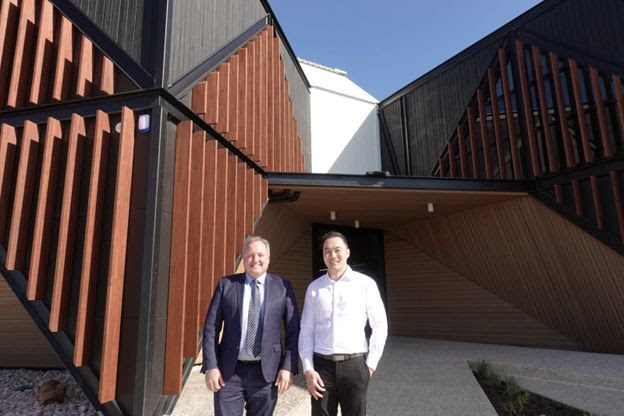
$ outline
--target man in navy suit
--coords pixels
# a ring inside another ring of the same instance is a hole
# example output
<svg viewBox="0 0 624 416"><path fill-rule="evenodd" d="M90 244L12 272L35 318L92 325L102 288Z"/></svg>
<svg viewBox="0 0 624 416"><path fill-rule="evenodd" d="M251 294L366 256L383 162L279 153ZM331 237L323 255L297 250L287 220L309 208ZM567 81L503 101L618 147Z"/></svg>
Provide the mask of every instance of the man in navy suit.
<svg viewBox="0 0 624 416"><path fill-rule="evenodd" d="M206 383L209 390L214 392L215 416L235 416L243 414L243 406L249 416L272 415L277 401L277 393L282 394L290 387L298 368L297 347L299 327L299 315L293 290L290 282L267 272L270 260L270 247L267 240L259 236L250 236L245 239L242 250L245 273L223 277L219 282L211 300L203 331L203 359L202 372L206 373ZM280 327L283 321L285 332L285 344L281 344Z"/></svg>

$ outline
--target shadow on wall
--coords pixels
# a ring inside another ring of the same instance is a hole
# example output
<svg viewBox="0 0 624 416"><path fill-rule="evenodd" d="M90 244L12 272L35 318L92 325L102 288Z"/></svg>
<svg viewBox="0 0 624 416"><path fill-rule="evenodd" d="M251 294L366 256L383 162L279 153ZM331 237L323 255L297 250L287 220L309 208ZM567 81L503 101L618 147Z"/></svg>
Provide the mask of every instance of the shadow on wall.
<svg viewBox="0 0 624 416"><path fill-rule="evenodd" d="M364 174L368 171L381 169L380 141L379 136L379 125L377 111L377 107L375 105L339 155L327 173L346 174Z"/></svg>

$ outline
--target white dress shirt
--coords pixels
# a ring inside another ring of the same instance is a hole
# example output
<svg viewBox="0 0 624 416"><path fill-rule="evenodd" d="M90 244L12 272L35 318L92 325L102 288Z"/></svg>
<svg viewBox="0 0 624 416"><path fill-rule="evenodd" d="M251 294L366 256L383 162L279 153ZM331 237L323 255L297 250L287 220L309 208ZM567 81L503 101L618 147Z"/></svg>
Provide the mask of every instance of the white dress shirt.
<svg viewBox="0 0 624 416"><path fill-rule="evenodd" d="M387 319L385 309L376 282L371 278L348 267L342 277L336 281L331 280L327 274L315 279L309 286L306 293L299 339L299 351L304 371L314 369L312 355L316 352L324 355L339 354L368 353L366 362L369 368L375 370L381 357L387 336ZM372 330L369 346L364 330L368 319Z"/></svg>
<svg viewBox="0 0 624 416"><path fill-rule="evenodd" d="M247 332L249 308L251 296L251 278L245 274L245 280L241 318L241 338L239 346L239 352L238 359L246 361L253 360L256 358L251 356L247 352L245 347ZM256 279L256 290L260 290L261 306L261 322L263 322L264 310L265 285L266 273Z"/></svg>

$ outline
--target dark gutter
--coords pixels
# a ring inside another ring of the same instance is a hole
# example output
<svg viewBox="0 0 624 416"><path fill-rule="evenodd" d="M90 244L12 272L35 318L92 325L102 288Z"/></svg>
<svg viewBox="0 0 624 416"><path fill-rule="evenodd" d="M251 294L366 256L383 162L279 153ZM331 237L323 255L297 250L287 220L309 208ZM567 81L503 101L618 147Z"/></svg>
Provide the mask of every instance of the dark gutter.
<svg viewBox="0 0 624 416"><path fill-rule="evenodd" d="M506 36L508 32L515 30L541 14L567 0L545 0L491 33L463 50L397 91L378 103L381 110L402 96L423 85L450 69L459 63L469 58L484 48L495 42L499 41Z"/></svg>
<svg viewBox="0 0 624 416"><path fill-rule="evenodd" d="M267 0L259 0L269 15L271 20L278 35L282 41L285 48L293 61L295 66L308 90L309 90L311 86L300 64L296 55L287 38L272 9Z"/></svg>
<svg viewBox="0 0 624 416"><path fill-rule="evenodd" d="M327 174L282 173L268 173L264 176L272 187L287 186L350 188L410 189L415 190L442 190L465 191L508 192L528 193L530 189L530 183L525 181L493 180L455 179L432 177L390 176Z"/></svg>

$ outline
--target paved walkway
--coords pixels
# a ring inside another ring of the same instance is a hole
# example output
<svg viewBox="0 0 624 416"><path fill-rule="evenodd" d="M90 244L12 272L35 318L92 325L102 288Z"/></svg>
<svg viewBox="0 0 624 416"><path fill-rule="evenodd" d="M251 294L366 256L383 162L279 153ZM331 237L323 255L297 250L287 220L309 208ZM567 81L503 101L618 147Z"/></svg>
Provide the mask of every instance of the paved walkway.
<svg viewBox="0 0 624 416"><path fill-rule="evenodd" d="M468 363L484 359L488 361L503 375L512 375L525 388L600 416L624 416L624 356L458 342L399 337L390 337L380 364L370 383L368 415L425 416L496 416L496 413L471 373ZM196 367L190 377L174 412L173 416L200 416L212 415L212 394L208 394L201 375ZM287 393L280 398L275 412L276 416L305 416L310 414L310 400L304 387L304 379L300 375Z"/></svg>

